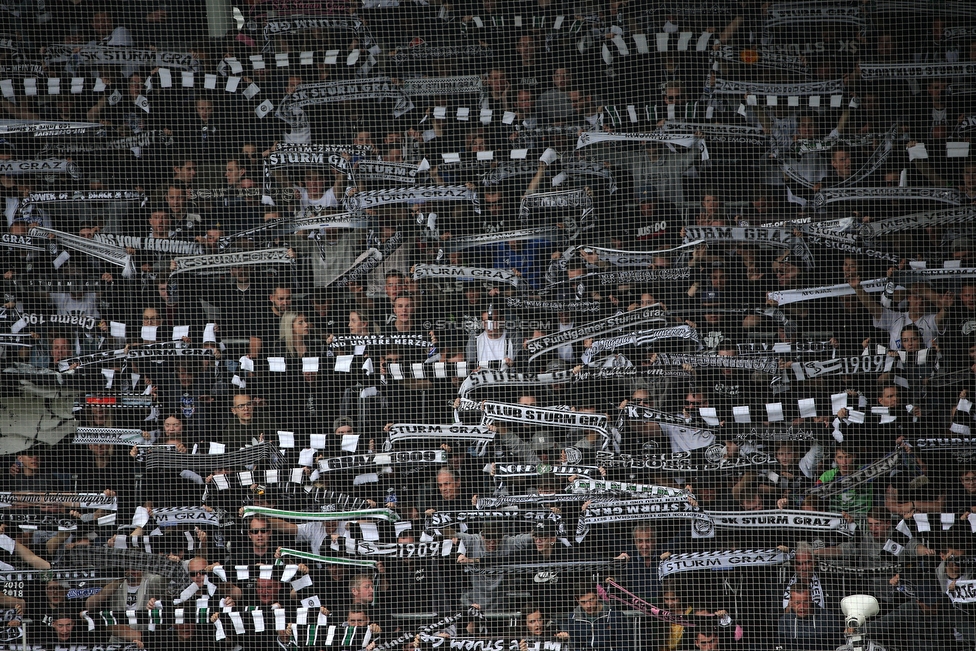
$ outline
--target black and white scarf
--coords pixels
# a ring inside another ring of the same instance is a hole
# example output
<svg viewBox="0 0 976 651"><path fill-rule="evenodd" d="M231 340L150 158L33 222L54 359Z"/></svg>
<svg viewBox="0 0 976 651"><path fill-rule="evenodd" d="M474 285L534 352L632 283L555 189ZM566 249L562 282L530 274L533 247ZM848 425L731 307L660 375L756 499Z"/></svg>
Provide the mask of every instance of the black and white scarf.
<svg viewBox="0 0 976 651"><path fill-rule="evenodd" d="M355 165L352 171L357 182L391 182L398 186L416 184L420 173L429 168L410 163L399 163L369 160L360 160Z"/></svg>
<svg viewBox="0 0 976 651"><path fill-rule="evenodd" d="M492 386L506 389L571 382L574 378L573 371L563 371L533 375L528 375L508 370L485 369L477 373L470 373L462 384L458 391L458 396L464 400L470 392L476 389Z"/></svg>
<svg viewBox="0 0 976 651"><path fill-rule="evenodd" d="M778 565L788 562L793 558L793 554L775 549L737 549L729 550L684 553L671 555L665 560L660 561L658 569L659 580L663 580L669 575L682 572L706 570L717 571L733 570L745 567L769 567Z"/></svg>
<svg viewBox="0 0 976 651"><path fill-rule="evenodd" d="M841 514L835 513L782 509L784 510L766 510L742 512L723 512L709 511L708 515L716 528L749 529L777 529L782 528L823 533L835 533L846 536L853 536L856 529L856 523L850 522Z"/></svg>
<svg viewBox="0 0 976 651"><path fill-rule="evenodd" d="M482 78L477 75L468 75L466 76L432 77L421 77L405 79L401 86L404 93L411 97L431 97L475 93L480 94L484 92Z"/></svg>
<svg viewBox="0 0 976 651"><path fill-rule="evenodd" d="M436 511L425 519L425 530L436 529L459 523L464 523L494 521L522 522L533 524L544 522L561 523L562 516L548 509L541 509L535 510L525 509L507 510Z"/></svg>
<svg viewBox="0 0 976 651"><path fill-rule="evenodd" d="M432 344L425 335L417 334L395 334L391 335L336 335L328 347L333 348L360 347L358 346L379 347L402 346L431 348Z"/></svg>
<svg viewBox="0 0 976 651"><path fill-rule="evenodd" d="M442 243L438 253L438 259L442 259L444 254L497 243L511 241L541 240L560 241L565 238L574 239L580 232L575 224L570 224L568 228L562 229L555 226L546 226L508 231L491 232L477 235L454 237Z"/></svg>
<svg viewBox="0 0 976 651"><path fill-rule="evenodd" d="M419 203L468 200L472 202L475 212L481 214L480 206L477 192L463 185L452 185L450 186L424 186L397 188L359 192L347 197L343 201L344 210L353 213L359 213L383 205L406 203Z"/></svg>
<svg viewBox="0 0 976 651"><path fill-rule="evenodd" d="M296 15L269 19L264 23L263 32L266 41L271 42L276 35L283 34L290 34L308 30L317 30L326 29L352 32L352 36L360 41L361 47L368 49L372 47L372 38L364 23L357 18L347 17L338 18L334 17L308 16ZM302 8L307 9L307 4L302 4Z"/></svg>
<svg viewBox="0 0 976 651"><path fill-rule="evenodd" d="M809 71L807 63L801 55L794 55L777 51L774 47L766 46L759 49L756 54L758 58L755 65L760 68L788 71L795 74L806 75ZM713 48L708 54L711 59L728 63L742 63L742 50L729 46L721 46L717 49Z"/></svg>
<svg viewBox="0 0 976 651"><path fill-rule="evenodd" d="M400 381L407 379L425 379L429 380L455 378L466 378L469 374L469 366L467 362L458 362L454 363L436 362L432 363L426 362L407 365L396 363L388 363L387 368L388 374L385 379Z"/></svg>
<svg viewBox="0 0 976 651"><path fill-rule="evenodd" d="M123 276L128 277L135 273L131 258L126 252L124 248L100 243L90 239L56 230L42 227L33 227L30 231L31 237L39 240L53 236L53 240L61 247L81 252L114 265L123 267Z"/></svg>
<svg viewBox="0 0 976 651"><path fill-rule="evenodd" d="M855 201L888 200L919 201L935 201L959 206L963 203L962 195L959 191L947 188L913 187L894 187L882 186L880 187L858 187L852 188L838 187L826 189L816 194L813 200L813 206L819 209L838 202ZM872 233L874 229L866 228L869 223L860 227L868 233Z"/></svg>
<svg viewBox="0 0 976 651"><path fill-rule="evenodd" d="M171 52L152 49L141 49L126 47L91 45L61 45L56 44L46 46L43 57L45 64L65 63L77 61L97 66L114 65L128 66L134 64L154 68L162 67L179 69L189 71L199 71L201 63L192 53Z"/></svg>
<svg viewBox="0 0 976 651"><path fill-rule="evenodd" d="M530 362L540 356L564 345L616 331L627 327L648 325L654 323L665 324L667 315L665 311L654 307L648 307L635 310L596 321L558 333L547 335L526 341L525 346Z"/></svg>
<svg viewBox="0 0 976 651"><path fill-rule="evenodd" d="M622 481L586 478L575 480L565 489L575 496L586 495L604 495L608 494L655 498L662 498L685 499L691 496L687 490L649 484L644 484Z"/></svg>
<svg viewBox="0 0 976 651"><path fill-rule="evenodd" d="M622 347L633 346L639 347L670 339L681 339L696 344L699 351L702 347L698 330L687 325L651 330L643 330L615 337L594 340L592 344L584 351L581 360L584 364L589 364L602 352L615 350Z"/></svg>
<svg viewBox="0 0 976 651"><path fill-rule="evenodd" d="M151 130L120 138L92 143L66 143L48 144L43 148L42 152L63 156L110 151L117 151L149 147L160 145L166 147L172 146L174 142L174 137L161 130Z"/></svg>
<svg viewBox="0 0 976 651"><path fill-rule="evenodd" d="M808 489L806 494L815 496L822 499L836 496L846 491L866 483L880 476L885 476L897 467L901 461L899 453L893 453L873 463L865 466L847 475L837 475L833 480Z"/></svg>
<svg viewBox="0 0 976 651"><path fill-rule="evenodd" d="M285 96L280 107L302 107L338 102L385 99L396 99L396 104L393 110L393 118L399 118L414 108L413 104L394 80L388 77L379 76L371 78L342 81L312 83L299 85L293 93Z"/></svg>
<svg viewBox="0 0 976 651"><path fill-rule="evenodd" d="M497 479L502 479L510 477L537 477L548 474L555 476L567 476L580 475L587 476L599 474L601 468L594 466L560 465L539 464L539 465L497 463L495 467L493 476Z"/></svg>
<svg viewBox="0 0 976 651"><path fill-rule="evenodd" d="M962 207L953 209L907 214L869 222L861 225L858 231L859 236L868 240L897 232L958 224L967 224L971 225L976 217L976 207ZM950 195L954 199L958 199L958 195Z"/></svg>
<svg viewBox="0 0 976 651"><path fill-rule="evenodd" d="M35 239L28 235L19 235L11 233L3 233L0 237L0 245L6 248L12 248L36 251L44 251L48 249L47 241L44 237Z"/></svg>
<svg viewBox="0 0 976 651"><path fill-rule="evenodd" d="M227 452L220 454L186 454L168 450L152 448L147 451L146 460L146 470L190 470L199 474L211 474L215 471L221 469L237 468L255 464L269 458L270 449L267 443L261 443L236 451Z"/></svg>
<svg viewBox="0 0 976 651"><path fill-rule="evenodd" d="M345 159L339 153L323 151L316 145L308 146L292 146L285 149L272 151L264 161L269 171L274 172L294 167L325 166L342 173L349 173L349 167Z"/></svg>
<svg viewBox="0 0 976 651"><path fill-rule="evenodd" d="M116 247L158 252L177 255L199 255L203 253L203 246L195 242L165 238L142 237L98 233L94 235L93 240L100 243Z"/></svg>
<svg viewBox="0 0 976 651"><path fill-rule="evenodd" d="M418 451L405 451L381 453L355 454L338 457L319 459L317 463L317 468L320 473L326 473L340 471L375 471L385 466L404 464L433 463L444 463L447 457L443 450L422 450Z"/></svg>
<svg viewBox="0 0 976 651"><path fill-rule="evenodd" d="M847 295L853 295L855 291L848 282L839 284L791 290L777 290L767 293L767 299L776 302L778 306L805 301L839 297ZM861 282L860 286L868 293L874 293L883 291L886 284L886 279L875 279Z"/></svg>
<svg viewBox="0 0 976 651"><path fill-rule="evenodd" d="M735 357L700 354L687 354L659 353L654 364L658 366L679 366L689 365L694 368L736 369L760 372L777 376L780 372L778 359L770 356Z"/></svg>
<svg viewBox="0 0 976 651"><path fill-rule="evenodd" d="M105 191L79 191L68 192L31 192L22 200L22 206L27 206L44 203L75 203L82 202L86 203L105 202L138 202L143 205L148 201L147 195L142 192L125 190Z"/></svg>
<svg viewBox="0 0 976 651"><path fill-rule="evenodd" d="M972 78L976 73L976 64L968 63L922 63L918 64L896 63L879 64L865 63L860 63L859 67L862 79L866 81L877 80L903 80L954 77L965 77Z"/></svg>
<svg viewBox="0 0 976 651"><path fill-rule="evenodd" d="M311 230L344 228L361 229L370 228L370 221L364 214L360 213L355 214L347 212L336 213L333 208L329 208L318 206L309 206L302 209L300 214L289 222L290 227L296 232Z"/></svg>
<svg viewBox="0 0 976 651"><path fill-rule="evenodd" d="M206 271L232 267L271 264L295 264L295 258L289 254L288 248L270 248L250 251L179 257L174 258L175 268L171 273L176 274L188 272Z"/></svg>
<svg viewBox="0 0 976 651"><path fill-rule="evenodd" d="M584 275L583 280L591 278L598 279L601 285L644 284L655 282L688 280L691 276L691 268L686 267L679 268L649 269L592 273Z"/></svg>
<svg viewBox="0 0 976 651"><path fill-rule="evenodd" d="M538 408L525 405L484 401L480 405L486 421L496 421L515 422L543 427L564 427L576 429L595 429L606 433L608 422L607 415L557 409Z"/></svg>
<svg viewBox="0 0 976 651"><path fill-rule="evenodd" d="M221 518L219 513L212 508L208 509L201 506L181 506L179 507L156 507L152 509L152 516L158 526L183 525L192 525L221 526Z"/></svg>
<svg viewBox="0 0 976 651"><path fill-rule="evenodd" d="M809 590L811 603L815 604L819 608L826 608L825 593L818 577L815 573L811 578L809 584L801 587ZM782 604L785 611L789 603L794 587L798 587L795 573L791 578L784 592Z"/></svg>
<svg viewBox="0 0 976 651"><path fill-rule="evenodd" d="M525 224L533 215L542 210L561 209L572 209L581 211L577 220L582 223L593 210L593 204L591 194L584 189L575 189L549 192L539 192L527 195L522 199L519 210L519 218Z"/></svg>
<svg viewBox="0 0 976 651"><path fill-rule="evenodd" d="M687 148L691 147L696 143L697 139L693 130L683 132L671 131L666 132L658 130L653 132L643 133L610 132L600 131L585 131L579 135L577 142L576 149L580 149L595 144L603 142L653 142L681 146Z"/></svg>
<svg viewBox="0 0 976 651"><path fill-rule="evenodd" d="M708 142L735 145L745 145L763 147L767 144L768 138L762 128L744 125L724 124L709 122L702 123L696 122L683 122L675 120L669 120L659 129L666 133L676 132L685 133L689 132L702 134L703 139Z"/></svg>
<svg viewBox="0 0 976 651"><path fill-rule="evenodd" d="M807 234L804 238L807 243L813 245L836 251L883 260L897 264L902 257L893 252L888 251L883 248L877 248L856 243L854 236L844 234L840 235L831 235Z"/></svg>
<svg viewBox="0 0 976 651"><path fill-rule="evenodd" d="M802 362L793 362L790 366L797 381L804 381L815 378L833 375L845 375L878 374L885 373L891 370L896 358L886 355L874 355L870 356L860 356L844 357L820 361L814 360Z"/></svg>
<svg viewBox="0 0 976 651"><path fill-rule="evenodd" d="M407 62L426 61L437 59L451 59L456 60L469 58L478 59L492 59L493 53L491 48L478 44L447 46L433 46L424 44L420 46L396 49L389 58L393 64L400 65Z"/></svg>
<svg viewBox="0 0 976 651"><path fill-rule="evenodd" d="M84 427L80 426L76 430L72 444L89 445L95 444L108 445L124 445L129 446L138 443L146 442L142 435L142 430L137 428L132 429L120 428L92 427Z"/></svg>
<svg viewBox="0 0 976 651"><path fill-rule="evenodd" d="M479 280L497 282L517 287L521 284L521 277L514 272L501 269L444 265L417 264L413 268L412 278L417 279Z"/></svg>
<svg viewBox="0 0 976 651"><path fill-rule="evenodd" d="M344 288L354 282L360 282L400 247L403 241L403 231L398 231L382 244L380 249L372 247L359 256L352 266L327 285L327 287Z"/></svg>
<svg viewBox="0 0 976 651"><path fill-rule="evenodd" d="M17 133L22 134L31 134L35 137L41 138L59 136L92 135L103 136L107 128L99 123L59 121L9 120L0 121L3 126L4 133L9 134Z"/></svg>
<svg viewBox="0 0 976 651"><path fill-rule="evenodd" d="M495 439L495 432L484 425L466 425L462 423L446 424L429 424L395 423L387 431L388 436L384 446L384 450L389 450L393 444L406 441L427 441L460 440L482 442L489 442Z"/></svg>
<svg viewBox="0 0 976 651"><path fill-rule="evenodd" d="M602 307L601 303L594 301L572 301L550 300L540 300L518 297L506 297L506 304L509 308L529 310L529 311L566 312L593 313L600 311Z"/></svg>
<svg viewBox="0 0 976 651"><path fill-rule="evenodd" d="M578 522L575 537L577 542L581 542L593 524L601 524L663 519L690 519L698 521L703 527L711 522L710 516L699 507L691 503L688 499L657 498L655 499L640 499L622 500L618 502L601 502L592 504L583 510Z"/></svg>
<svg viewBox="0 0 976 651"><path fill-rule="evenodd" d="M616 267L649 267L655 262L655 258L664 257L689 252L702 243L698 241L687 243L674 248L651 251L629 251L588 246L581 246L573 248L573 255L580 255L581 250L586 253L596 253L600 261Z"/></svg>
<svg viewBox="0 0 976 651"><path fill-rule="evenodd" d="M38 507L47 506L61 506L65 508L72 508L110 510L117 510L117 497L113 496L109 497L101 493L42 492L0 492L0 507L9 507L14 504Z"/></svg>
<svg viewBox="0 0 976 651"><path fill-rule="evenodd" d="M777 464L776 459L764 453L741 454L733 459L724 458L725 446L716 444L705 448L701 459L696 459L691 452L679 452L667 454L646 454L640 457L627 454L620 454L604 451L597 452L597 463L602 467L614 467L640 469L667 472L703 472L732 471L760 467ZM700 438L707 438L711 431L688 428L689 433L695 434ZM664 429L677 427L666 424Z"/></svg>
<svg viewBox="0 0 976 651"><path fill-rule="evenodd" d="M715 80L715 93L719 95L774 95L778 97L790 97L814 95L841 95L844 91L844 81L840 79L833 79L826 81L814 81L791 84L771 84L748 81L738 81L720 78Z"/></svg>

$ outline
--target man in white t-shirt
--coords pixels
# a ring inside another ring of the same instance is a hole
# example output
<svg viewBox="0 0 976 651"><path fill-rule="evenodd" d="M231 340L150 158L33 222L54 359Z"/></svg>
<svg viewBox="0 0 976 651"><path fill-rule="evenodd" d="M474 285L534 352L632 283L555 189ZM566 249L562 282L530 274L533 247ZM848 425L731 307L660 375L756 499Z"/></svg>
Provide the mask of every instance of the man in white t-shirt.
<svg viewBox="0 0 976 651"><path fill-rule="evenodd" d="M925 286L919 283L911 285L908 296L908 310L904 312L885 307L870 297L861 286L859 277L851 278L850 285L855 291L857 297L873 318L874 327L889 331L888 350L901 350L901 332L906 326L914 325L922 335L926 349L931 347L933 341L938 335L938 325L936 321L936 313L926 312L927 302L924 294Z"/></svg>
<svg viewBox="0 0 976 651"><path fill-rule="evenodd" d="M469 364L483 368L499 368L504 369L512 365L517 352L515 344L506 331L503 314L491 307L481 314L483 330L480 334L471 336L467 346L466 357Z"/></svg>

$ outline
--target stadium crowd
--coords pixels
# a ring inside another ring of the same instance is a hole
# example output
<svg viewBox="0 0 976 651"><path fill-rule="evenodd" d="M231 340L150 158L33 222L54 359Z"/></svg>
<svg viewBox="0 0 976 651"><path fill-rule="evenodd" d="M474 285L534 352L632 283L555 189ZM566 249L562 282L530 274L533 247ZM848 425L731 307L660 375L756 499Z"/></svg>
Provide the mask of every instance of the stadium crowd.
<svg viewBox="0 0 976 651"><path fill-rule="evenodd" d="M251 0L238 9L225 2L41 0L0 3L0 193L3 198L0 418L0 638L5 649L272 648L661 650L886 648L896 650L976 648L976 446L970 435L976 413L976 164L968 153L976 122L976 12L969 3L574 0ZM878 612L854 626L840 601L857 593L875 597Z"/></svg>

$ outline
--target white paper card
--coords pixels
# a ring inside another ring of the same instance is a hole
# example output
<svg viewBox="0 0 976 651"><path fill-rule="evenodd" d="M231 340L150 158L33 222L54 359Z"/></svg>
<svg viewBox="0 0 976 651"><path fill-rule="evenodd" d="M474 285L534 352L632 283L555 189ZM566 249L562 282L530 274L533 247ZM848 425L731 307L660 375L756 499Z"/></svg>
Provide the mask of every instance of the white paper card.
<svg viewBox="0 0 976 651"><path fill-rule="evenodd" d="M734 422L744 424L751 423L750 411L748 406L733 406L733 416Z"/></svg>
<svg viewBox="0 0 976 651"><path fill-rule="evenodd" d="M246 356L242 356L239 360L241 370L245 371L254 372L254 362L251 358Z"/></svg>
<svg viewBox="0 0 976 651"><path fill-rule="evenodd" d="M814 418L817 416L816 407L816 400L812 398L811 398L797 400L798 404L800 416L804 418Z"/></svg>
<svg viewBox="0 0 976 651"><path fill-rule="evenodd" d="M141 339L144 341L157 341L157 330L158 326L141 326Z"/></svg>
<svg viewBox="0 0 976 651"><path fill-rule="evenodd" d="M182 340L185 337L189 337L189 325L183 325L181 326L173 326L172 339L174 341Z"/></svg>
<svg viewBox="0 0 976 651"><path fill-rule="evenodd" d="M317 373L319 370L319 357L302 357L302 373Z"/></svg>
<svg viewBox="0 0 976 651"><path fill-rule="evenodd" d="M114 337L124 338L126 335L126 324L118 322L110 321L110 335Z"/></svg>
<svg viewBox="0 0 976 651"><path fill-rule="evenodd" d="M285 360L284 357L268 357L267 359L269 367L269 372L285 372L286 370Z"/></svg>
<svg viewBox="0 0 976 651"><path fill-rule="evenodd" d="M720 421L717 417L717 412L715 408L711 407L703 407L699 409L700 416L707 424L714 427L720 425Z"/></svg>
<svg viewBox="0 0 976 651"><path fill-rule="evenodd" d="M277 433L279 441L279 448L284 449L291 448L295 447L294 433L290 431L282 431L278 430Z"/></svg>
<svg viewBox="0 0 976 651"><path fill-rule="evenodd" d="M928 154L924 143L919 143L915 145L907 148L909 159L911 161L922 159L928 159Z"/></svg>
<svg viewBox="0 0 976 651"><path fill-rule="evenodd" d="M782 403L779 402L775 403L766 403L767 418L769 422L782 422L784 419L784 415Z"/></svg>
<svg viewBox="0 0 976 651"><path fill-rule="evenodd" d="M346 452L356 452L358 445L360 435L356 434L343 434L341 442L341 449Z"/></svg>
<svg viewBox="0 0 976 651"><path fill-rule="evenodd" d="M947 158L952 158L969 157L970 142L946 142L946 154Z"/></svg>
<svg viewBox="0 0 976 651"><path fill-rule="evenodd" d="M848 395L845 391L840 393L831 395L831 409L833 414L836 415L840 409L846 409L848 405Z"/></svg>

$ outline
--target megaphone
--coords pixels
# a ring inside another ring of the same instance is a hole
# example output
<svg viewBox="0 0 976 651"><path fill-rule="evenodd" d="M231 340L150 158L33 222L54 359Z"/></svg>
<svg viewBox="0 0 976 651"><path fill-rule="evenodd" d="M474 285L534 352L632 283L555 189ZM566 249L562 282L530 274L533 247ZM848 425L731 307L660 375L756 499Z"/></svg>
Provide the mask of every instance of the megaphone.
<svg viewBox="0 0 976 651"><path fill-rule="evenodd" d="M841 600L841 608L845 616L845 622L847 627L856 629L862 626L868 618L869 618L879 613L879 605L877 600L874 596L862 594L848 596Z"/></svg>

